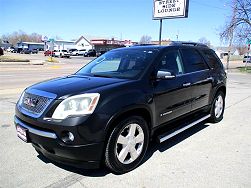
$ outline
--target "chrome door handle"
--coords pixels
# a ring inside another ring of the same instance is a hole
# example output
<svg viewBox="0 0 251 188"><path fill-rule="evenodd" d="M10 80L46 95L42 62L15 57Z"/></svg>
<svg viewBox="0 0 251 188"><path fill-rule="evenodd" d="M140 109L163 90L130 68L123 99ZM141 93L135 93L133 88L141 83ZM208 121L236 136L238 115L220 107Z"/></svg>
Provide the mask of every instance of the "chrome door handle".
<svg viewBox="0 0 251 188"><path fill-rule="evenodd" d="M190 86L192 84L190 83L184 83L183 86L184 87Z"/></svg>

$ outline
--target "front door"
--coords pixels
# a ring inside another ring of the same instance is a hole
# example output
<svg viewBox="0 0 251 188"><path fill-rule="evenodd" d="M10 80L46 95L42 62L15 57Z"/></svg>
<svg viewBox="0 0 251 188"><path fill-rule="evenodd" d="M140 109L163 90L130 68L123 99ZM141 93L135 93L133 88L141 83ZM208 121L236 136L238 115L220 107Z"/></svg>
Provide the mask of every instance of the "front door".
<svg viewBox="0 0 251 188"><path fill-rule="evenodd" d="M158 70L161 71L167 71L172 73L176 78L158 80L155 85L154 92L155 111L157 119L157 125L165 123L175 118L187 113L191 111L191 89L190 85L191 79L189 74L184 74L184 68L179 50L175 49L165 51L159 63Z"/></svg>

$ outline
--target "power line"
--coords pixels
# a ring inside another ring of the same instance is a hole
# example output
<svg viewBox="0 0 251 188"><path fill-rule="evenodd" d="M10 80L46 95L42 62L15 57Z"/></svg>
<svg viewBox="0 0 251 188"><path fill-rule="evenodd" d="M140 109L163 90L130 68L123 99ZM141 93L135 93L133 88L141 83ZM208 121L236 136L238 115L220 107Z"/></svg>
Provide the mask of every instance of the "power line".
<svg viewBox="0 0 251 188"><path fill-rule="evenodd" d="M191 1L196 3L197 4L201 5L202 6L209 7L217 9L225 10L226 9L221 7L210 5L212 4L203 3L200 1L195 0L191 0Z"/></svg>

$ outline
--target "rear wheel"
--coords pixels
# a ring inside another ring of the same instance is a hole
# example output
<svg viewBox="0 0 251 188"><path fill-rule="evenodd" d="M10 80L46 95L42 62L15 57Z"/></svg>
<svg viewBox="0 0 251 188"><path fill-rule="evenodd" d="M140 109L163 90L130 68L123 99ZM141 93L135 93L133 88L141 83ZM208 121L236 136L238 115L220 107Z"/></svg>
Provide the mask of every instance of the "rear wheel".
<svg viewBox="0 0 251 188"><path fill-rule="evenodd" d="M211 110L211 114L210 121L214 123L216 123L222 120L223 118L224 111L225 105L225 94L221 91L219 91L216 95L214 99L213 104Z"/></svg>
<svg viewBox="0 0 251 188"><path fill-rule="evenodd" d="M146 121L142 117L136 116L132 116L122 121L115 127L110 136L106 147L105 156L105 163L108 168L117 174L121 174L132 170L138 166L142 160L146 152L148 146L149 140L149 132L148 127Z"/></svg>

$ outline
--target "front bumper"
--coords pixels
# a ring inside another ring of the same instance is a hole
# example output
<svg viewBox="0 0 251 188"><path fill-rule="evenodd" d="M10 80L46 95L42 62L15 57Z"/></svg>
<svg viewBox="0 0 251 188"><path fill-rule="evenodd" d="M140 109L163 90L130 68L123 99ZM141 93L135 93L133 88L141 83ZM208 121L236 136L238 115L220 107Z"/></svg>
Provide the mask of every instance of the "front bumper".
<svg viewBox="0 0 251 188"><path fill-rule="evenodd" d="M14 122L16 126L19 126L27 130L27 141L31 143L36 150L40 152L45 156L50 159L54 161L72 166L80 168L85 168L89 169L93 168L97 168L100 166L100 162L102 158L104 142L93 143L83 144L84 145L78 144L67 144L62 141L54 131L43 130L29 124L23 121L16 116L14 118Z"/></svg>

